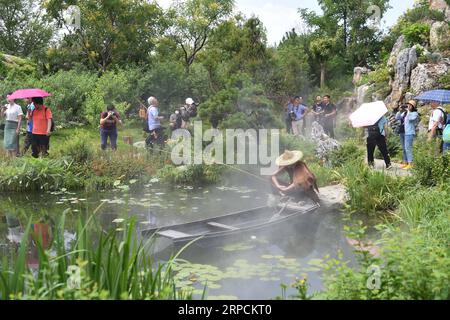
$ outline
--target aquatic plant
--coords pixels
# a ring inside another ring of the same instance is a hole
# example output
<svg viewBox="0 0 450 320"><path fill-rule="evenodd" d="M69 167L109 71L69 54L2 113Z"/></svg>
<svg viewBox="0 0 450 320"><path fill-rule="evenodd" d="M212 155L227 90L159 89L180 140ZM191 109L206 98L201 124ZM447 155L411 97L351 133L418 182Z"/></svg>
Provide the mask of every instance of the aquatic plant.
<svg viewBox="0 0 450 320"><path fill-rule="evenodd" d="M0 299L159 299L187 299L191 296L176 289L172 273L173 259L166 263L154 264L147 253L152 241L138 241L134 235L134 221L122 221L122 227L106 233L95 227L94 219L95 213L86 221L80 217L77 225L74 240L67 246L64 236L66 212L63 214L53 234L53 239L50 248L44 248L42 240L39 236L31 231L31 223L27 226L17 253L3 257L0 272ZM31 240L35 243L34 253L37 264L37 268L33 270L29 265Z"/></svg>

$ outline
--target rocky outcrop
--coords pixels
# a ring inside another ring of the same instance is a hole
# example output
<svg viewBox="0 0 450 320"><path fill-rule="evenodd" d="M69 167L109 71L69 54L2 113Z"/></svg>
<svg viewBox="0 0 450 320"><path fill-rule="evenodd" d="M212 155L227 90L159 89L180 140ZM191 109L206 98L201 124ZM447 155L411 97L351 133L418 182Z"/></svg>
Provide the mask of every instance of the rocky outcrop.
<svg viewBox="0 0 450 320"><path fill-rule="evenodd" d="M416 48L414 45L412 48L407 48L400 50L396 58L392 56L389 60L392 64L395 61L394 69L395 73L394 79L390 83L392 90L390 95L386 100L391 108L394 108L399 100L401 99L406 91L410 86L411 74L412 70L417 66L418 60ZM393 53L395 56L398 48L394 48Z"/></svg>
<svg viewBox="0 0 450 320"><path fill-rule="evenodd" d="M368 73L370 71L366 68L364 67L355 67L354 70L353 83L356 87L357 86L361 83L363 75Z"/></svg>
<svg viewBox="0 0 450 320"><path fill-rule="evenodd" d="M412 71L411 76L411 91L416 94L422 93L422 92L436 88L438 84L439 79L444 75L450 72L450 59L442 59L442 61L438 63L434 64L420 64Z"/></svg>
<svg viewBox="0 0 450 320"><path fill-rule="evenodd" d="M439 11L445 14L447 20L450 20L450 6L446 0L429 0L430 4L429 5L430 9Z"/></svg>
<svg viewBox="0 0 450 320"><path fill-rule="evenodd" d="M432 50L438 50L438 51L447 49L447 51L450 47L450 28L448 23L444 21L440 22L434 22L431 27L430 34L430 46Z"/></svg>
<svg viewBox="0 0 450 320"><path fill-rule="evenodd" d="M394 45L393 50L392 48L391 54L387 63L388 68L393 68L396 66L397 60L398 57L400 53L405 47L405 38L403 35L399 37Z"/></svg>

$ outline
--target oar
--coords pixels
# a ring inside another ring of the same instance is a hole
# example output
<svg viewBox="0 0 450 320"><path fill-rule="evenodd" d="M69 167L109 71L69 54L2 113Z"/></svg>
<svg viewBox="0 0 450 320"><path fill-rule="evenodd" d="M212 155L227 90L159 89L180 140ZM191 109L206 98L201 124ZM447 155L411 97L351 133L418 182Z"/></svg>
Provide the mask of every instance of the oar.
<svg viewBox="0 0 450 320"><path fill-rule="evenodd" d="M272 218L268 221L271 222L272 222L279 218L281 214L286 208L288 205L289 201L286 201L282 208L279 212L272 216Z"/></svg>

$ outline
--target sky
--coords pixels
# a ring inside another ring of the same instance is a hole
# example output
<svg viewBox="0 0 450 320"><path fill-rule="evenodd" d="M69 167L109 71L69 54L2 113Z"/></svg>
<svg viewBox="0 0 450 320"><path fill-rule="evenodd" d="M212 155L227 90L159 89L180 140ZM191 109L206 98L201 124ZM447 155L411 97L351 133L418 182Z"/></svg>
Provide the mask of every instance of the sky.
<svg viewBox="0 0 450 320"><path fill-rule="evenodd" d="M316 0L271 0L267 1L261 0L235 0L235 11L239 11L243 13L248 17L252 15L258 16L263 23L267 30L268 45L272 45L278 43L282 38L285 33L293 28L301 28L301 23L297 9L300 8L307 8L320 13L320 9ZM385 22L381 24L386 28L394 25L399 17L409 8L413 6L415 0L390 0L391 8L383 19ZM172 0L156 0L162 7L167 8L172 2Z"/></svg>

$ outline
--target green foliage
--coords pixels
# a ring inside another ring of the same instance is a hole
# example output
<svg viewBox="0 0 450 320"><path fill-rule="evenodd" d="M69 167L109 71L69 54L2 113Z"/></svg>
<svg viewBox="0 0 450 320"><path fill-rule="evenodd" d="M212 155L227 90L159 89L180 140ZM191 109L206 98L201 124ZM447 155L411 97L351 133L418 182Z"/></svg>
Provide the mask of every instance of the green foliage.
<svg viewBox="0 0 450 320"><path fill-rule="evenodd" d="M442 76L441 77L438 81L439 87L443 89L450 90L450 74L446 74Z"/></svg>
<svg viewBox="0 0 450 320"><path fill-rule="evenodd" d="M369 169L365 164L356 161L352 163L347 163L347 165L339 169L340 178L346 187L349 198L347 205L348 212L361 212L372 216L378 212L385 212L390 210L394 210L398 207L399 201L403 199L405 193L411 184L410 178L393 177L385 174L384 172L380 172Z"/></svg>
<svg viewBox="0 0 450 320"><path fill-rule="evenodd" d="M176 166L166 166L161 169L157 173L162 182L168 183L172 185L180 184L187 185L202 185L214 183L218 181L225 168L221 165L206 165L193 165L174 167Z"/></svg>
<svg viewBox="0 0 450 320"><path fill-rule="evenodd" d="M279 140L280 147L280 151L279 149L280 154L284 153L286 149L292 151L297 150L302 151L304 156L304 160L308 163L313 162L318 160L315 156L315 144L309 141L304 140L296 136L282 134L284 135L280 135L280 142Z"/></svg>
<svg viewBox="0 0 450 320"><path fill-rule="evenodd" d="M438 146L434 143L427 142L423 140L420 140L415 143L414 154L414 159L413 178L419 183L424 186L434 186L442 184L448 184L450 181L450 154L446 153L445 155L437 155Z"/></svg>
<svg viewBox="0 0 450 320"><path fill-rule="evenodd" d="M333 168L337 168L342 167L348 165L356 159L362 158L365 152L361 149L356 140L348 140L342 144L341 148L332 152L329 160L330 164Z"/></svg>
<svg viewBox="0 0 450 320"><path fill-rule="evenodd" d="M402 28L402 33L405 37L406 41L411 45L418 44L424 45L428 45L429 44L430 30L431 28L429 24L425 23L413 23L413 24L406 26L403 30Z"/></svg>
<svg viewBox="0 0 450 320"><path fill-rule="evenodd" d="M165 263L153 263L147 253L150 241L139 241L133 236L135 228L133 221L123 221L122 232L114 229L106 233L96 227L94 215L86 221L82 219L78 221L74 240L66 247L64 234L65 230L65 212L52 232L53 240L50 247L56 252L56 256L51 256L49 248L44 248L42 240L39 236L31 231L31 223L28 224L16 258L4 257L0 270L0 299L49 300L63 299L77 300L134 299L147 299L151 300L162 299L189 299L191 296L175 289L172 268L176 260L172 259ZM27 253L30 246L34 246L39 263L39 268L33 271L27 264ZM69 270L79 270L75 274ZM34 239L34 245L28 239Z"/></svg>
<svg viewBox="0 0 450 320"><path fill-rule="evenodd" d="M0 190L5 192L10 191L24 191L57 190L63 187L69 189L78 188L82 186L81 179L70 171L72 164L70 160L64 158L57 160L26 158L20 158L8 164L4 164L0 173Z"/></svg>
<svg viewBox="0 0 450 320"><path fill-rule="evenodd" d="M402 154L402 147L400 142L400 138L398 134L390 134L391 135L388 135L387 143L386 141L387 145L388 152L391 158L393 158L397 157ZM381 153L378 148L377 148L375 152L375 157L379 159L383 158Z"/></svg>
<svg viewBox="0 0 450 320"><path fill-rule="evenodd" d="M391 89L389 85L390 80L391 76L389 69L386 66L382 65L378 65L375 69L375 70L370 72L368 76L368 82L374 85L368 93L368 94L377 93L384 97L388 95L389 94Z"/></svg>
<svg viewBox="0 0 450 320"><path fill-rule="evenodd" d="M442 190L436 189L423 189L409 193L401 203L397 214L398 220L390 225L380 226L379 229L383 232L380 240L376 243L380 256L374 257L366 250L361 249L370 245L364 239L365 228L359 225L361 231L359 237L351 236L362 244L362 248L355 250L359 264L351 268L348 262L343 261L342 255L336 259L330 259L325 263L324 283L326 288L320 293L320 298L329 299L342 299L365 300L369 299L390 300L446 300L450 298L448 269L450 265L450 257L448 232L450 232L449 199L443 195L449 192L448 186ZM372 290L368 288L369 276L374 275L367 271L370 265L380 266L380 288Z"/></svg>

